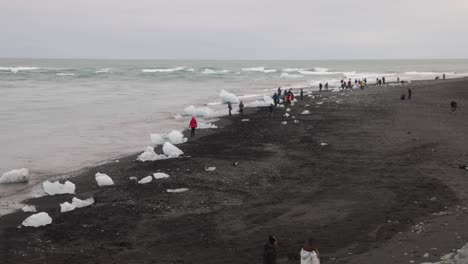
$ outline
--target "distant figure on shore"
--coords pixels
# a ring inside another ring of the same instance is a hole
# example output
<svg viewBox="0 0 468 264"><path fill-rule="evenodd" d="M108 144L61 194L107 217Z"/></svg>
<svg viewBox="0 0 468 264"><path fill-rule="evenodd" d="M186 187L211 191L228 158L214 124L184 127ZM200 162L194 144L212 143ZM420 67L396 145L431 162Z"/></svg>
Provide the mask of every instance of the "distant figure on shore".
<svg viewBox="0 0 468 264"><path fill-rule="evenodd" d="M275 236L270 235L268 239L268 242L264 245L263 260L263 264L276 264L276 252L277 240Z"/></svg>
<svg viewBox="0 0 468 264"><path fill-rule="evenodd" d="M328 81L325 85L325 90L328 91L328 86L329 88L328 83Z"/></svg>
<svg viewBox="0 0 468 264"><path fill-rule="evenodd" d="M189 124L189 128L191 129L191 133L190 135L191 137L195 137L195 131L197 127L197 122L194 116L192 116L192 118Z"/></svg>
<svg viewBox="0 0 468 264"><path fill-rule="evenodd" d="M438 74L435 78L435 80L439 80L440 78Z"/></svg>
<svg viewBox="0 0 468 264"><path fill-rule="evenodd" d="M288 92L287 90L284 90L283 97L283 101L286 99Z"/></svg>
<svg viewBox="0 0 468 264"><path fill-rule="evenodd" d="M241 101L240 100L239 109L239 113L242 117L243 116L244 106L243 102Z"/></svg>
<svg viewBox="0 0 468 264"><path fill-rule="evenodd" d="M382 82L384 85L386 81L385 80L385 76L383 76L382 78Z"/></svg>
<svg viewBox="0 0 468 264"><path fill-rule="evenodd" d="M319 83L319 92L322 92L322 85L323 87L322 83Z"/></svg>
<svg viewBox="0 0 468 264"><path fill-rule="evenodd" d="M351 79L349 79L348 82L347 88L350 89L352 88L351 83Z"/></svg>
<svg viewBox="0 0 468 264"><path fill-rule="evenodd" d="M412 91L409 87L408 89L408 100L410 100L412 95Z"/></svg>
<svg viewBox="0 0 468 264"><path fill-rule="evenodd" d="M302 102L303 98L304 93L302 88L301 87L300 94L300 99Z"/></svg>
<svg viewBox="0 0 468 264"><path fill-rule="evenodd" d="M446 74L444 72L443 76L443 80L447 79L446 78Z"/></svg>
<svg viewBox="0 0 468 264"><path fill-rule="evenodd" d="M382 86L382 80L380 79L378 79L378 86Z"/></svg>
<svg viewBox="0 0 468 264"><path fill-rule="evenodd" d="M400 77L397 77L397 83L400 83Z"/></svg>
<svg viewBox="0 0 468 264"><path fill-rule="evenodd" d="M454 101L453 100L450 104L452 111L453 112L457 110L457 103Z"/></svg>
<svg viewBox="0 0 468 264"><path fill-rule="evenodd" d="M278 93L277 91L278 96L281 96L281 87L278 87Z"/></svg>
<svg viewBox="0 0 468 264"><path fill-rule="evenodd" d="M273 97L275 108L277 105L278 103L279 105L279 97L277 93L274 93Z"/></svg>
<svg viewBox="0 0 468 264"><path fill-rule="evenodd" d="M229 116L233 115L231 114L232 108L231 102L226 103L228 104Z"/></svg>
<svg viewBox="0 0 468 264"><path fill-rule="evenodd" d="M274 105L272 104L271 103L268 109L269 109L269 119L271 119L274 109Z"/></svg>
<svg viewBox="0 0 468 264"><path fill-rule="evenodd" d="M365 82L361 81L360 80L359 85L361 90L363 90L365 86Z"/></svg>
<svg viewBox="0 0 468 264"><path fill-rule="evenodd" d="M364 78L363 80L366 85L367 83L367 78Z"/></svg>
<svg viewBox="0 0 468 264"><path fill-rule="evenodd" d="M303 247L300 252L301 264L320 264L319 256L319 252L317 247L316 242L313 238L309 238L305 243Z"/></svg>

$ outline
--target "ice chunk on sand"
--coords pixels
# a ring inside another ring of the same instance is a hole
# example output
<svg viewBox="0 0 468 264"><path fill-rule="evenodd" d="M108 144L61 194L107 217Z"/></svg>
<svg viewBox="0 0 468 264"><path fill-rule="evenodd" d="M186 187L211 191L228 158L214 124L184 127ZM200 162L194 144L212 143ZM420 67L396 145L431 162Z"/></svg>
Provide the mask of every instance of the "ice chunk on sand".
<svg viewBox="0 0 468 264"><path fill-rule="evenodd" d="M323 103L325 102L321 101L316 103L318 105L324 104Z"/></svg>
<svg viewBox="0 0 468 264"><path fill-rule="evenodd" d="M242 119L241 122L246 122L250 121L250 119Z"/></svg>
<svg viewBox="0 0 468 264"><path fill-rule="evenodd" d="M287 121L283 121L282 123L281 121L281 125L287 125Z"/></svg>
<svg viewBox="0 0 468 264"><path fill-rule="evenodd" d="M278 107L282 108L286 107L282 104L278 105Z"/></svg>
<svg viewBox="0 0 468 264"><path fill-rule="evenodd" d="M319 144L322 146L327 146L328 144L329 143L325 143L323 142Z"/></svg>
<svg viewBox="0 0 468 264"><path fill-rule="evenodd" d="M95 178L98 185L99 186L105 186L114 185L114 183L113 181L108 175L104 174L98 172L97 174L96 172Z"/></svg>
<svg viewBox="0 0 468 264"><path fill-rule="evenodd" d="M175 158L181 156L179 155L183 155L183 151L178 148L169 142L166 142L163 146L163 150L164 154L171 158Z"/></svg>
<svg viewBox="0 0 468 264"><path fill-rule="evenodd" d="M152 143L156 145L160 145L164 144L167 140L165 139L164 135L158 134L150 134L150 138Z"/></svg>
<svg viewBox="0 0 468 264"><path fill-rule="evenodd" d="M26 218L22 223L23 226L28 226L35 227L44 226L52 223L52 219L48 214L44 212L39 212L41 213L34 214Z"/></svg>
<svg viewBox="0 0 468 264"><path fill-rule="evenodd" d="M62 185L59 181L53 182L46 181L41 185L43 185L43 189L46 193L50 195L63 194L74 194L75 192L76 186L72 182L68 181L67 181L63 184Z"/></svg>
<svg viewBox="0 0 468 264"><path fill-rule="evenodd" d="M200 122L199 124L198 122L198 127L196 128L201 129L215 129L219 127L211 123L204 123Z"/></svg>
<svg viewBox="0 0 468 264"><path fill-rule="evenodd" d="M147 146L144 152L138 156L137 160L140 161L144 162L147 161L152 161L165 159L169 158L166 155L162 154L156 154L153 147L151 146Z"/></svg>
<svg viewBox="0 0 468 264"><path fill-rule="evenodd" d="M209 117L214 116L215 112L211 109L207 107L203 107L197 108L195 106L191 105L184 109L184 112L188 115L190 115L200 117Z"/></svg>
<svg viewBox="0 0 468 264"><path fill-rule="evenodd" d="M76 208L75 205L69 203L69 202L65 202L60 204L61 212L62 213L74 210Z"/></svg>
<svg viewBox="0 0 468 264"><path fill-rule="evenodd" d="M128 180L137 181L138 179L138 178L134 176L132 176L128 178L130 179Z"/></svg>
<svg viewBox="0 0 468 264"><path fill-rule="evenodd" d="M288 114L290 113L286 113L282 116L287 117L291 116Z"/></svg>
<svg viewBox="0 0 468 264"><path fill-rule="evenodd" d="M177 193L184 192L190 190L187 188L179 188L175 189L167 189L167 192L170 193Z"/></svg>
<svg viewBox="0 0 468 264"><path fill-rule="evenodd" d="M273 99L269 96L264 95L262 99L263 100L257 100L246 105L249 107L256 107L269 106L270 104L274 104L274 103Z"/></svg>
<svg viewBox="0 0 468 264"><path fill-rule="evenodd" d="M1 177L0 178L0 183L23 183L28 181L29 172L28 169L24 168L21 169L13 170L3 173Z"/></svg>
<svg viewBox="0 0 468 264"><path fill-rule="evenodd" d="M167 135L168 140L173 144L181 144L187 142L187 138L185 138L183 134L179 131L177 130L175 130L173 131Z"/></svg>
<svg viewBox="0 0 468 264"><path fill-rule="evenodd" d="M310 114L310 111L309 110L305 110L301 112L301 115L306 115Z"/></svg>
<svg viewBox="0 0 468 264"><path fill-rule="evenodd" d="M93 197L83 200L79 199L75 197L74 197L71 204L77 208L79 208L86 207L95 203L95 201Z"/></svg>
<svg viewBox="0 0 468 264"><path fill-rule="evenodd" d="M35 206L33 205L25 205L22 209L23 212L37 212L37 210Z"/></svg>
<svg viewBox="0 0 468 264"><path fill-rule="evenodd" d="M215 171L216 169L216 167L208 167L204 169L206 170L204 171Z"/></svg>
<svg viewBox="0 0 468 264"><path fill-rule="evenodd" d="M294 123L299 123L299 120L294 120Z"/></svg>
<svg viewBox="0 0 468 264"><path fill-rule="evenodd" d="M224 103L228 103L229 102L234 104L238 104L240 102L237 96L224 90L222 90L219 95Z"/></svg>
<svg viewBox="0 0 468 264"><path fill-rule="evenodd" d="M157 172L159 173L153 173L153 177L156 179L170 178L169 177L169 175L165 173Z"/></svg>
<svg viewBox="0 0 468 264"><path fill-rule="evenodd" d="M290 112L291 110L292 109L288 108L287 107L286 112Z"/></svg>
<svg viewBox="0 0 468 264"><path fill-rule="evenodd" d="M153 178L152 176L149 176L145 177L138 181L139 184L146 184L151 182Z"/></svg>

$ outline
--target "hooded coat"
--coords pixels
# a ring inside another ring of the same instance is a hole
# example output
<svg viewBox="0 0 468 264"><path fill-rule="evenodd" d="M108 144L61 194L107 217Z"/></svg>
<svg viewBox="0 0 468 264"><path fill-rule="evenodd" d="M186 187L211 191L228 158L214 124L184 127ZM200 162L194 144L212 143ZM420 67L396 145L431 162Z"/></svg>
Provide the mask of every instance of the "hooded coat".
<svg viewBox="0 0 468 264"><path fill-rule="evenodd" d="M192 117L191 121L190 122L190 126L189 124L190 128L192 128L193 129L197 127L197 122L195 118L196 117Z"/></svg>
<svg viewBox="0 0 468 264"><path fill-rule="evenodd" d="M317 253L314 251L309 251L302 249L300 253L301 263L302 264L320 264L320 262Z"/></svg>

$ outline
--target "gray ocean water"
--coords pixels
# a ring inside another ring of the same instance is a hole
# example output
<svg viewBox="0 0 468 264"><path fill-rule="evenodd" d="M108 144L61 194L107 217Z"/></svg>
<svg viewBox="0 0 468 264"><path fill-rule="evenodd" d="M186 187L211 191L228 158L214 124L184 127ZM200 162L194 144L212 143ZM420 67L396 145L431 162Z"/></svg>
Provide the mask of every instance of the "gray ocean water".
<svg viewBox="0 0 468 264"><path fill-rule="evenodd" d="M162 133L185 128L189 117L184 115L184 108L190 105L198 107L207 106L216 110L225 109L220 103L219 92L225 90L240 96L247 102L261 98L264 94L271 95L278 86L289 87L308 87L315 90L320 82L328 82L331 87L337 86L341 79L367 78L371 83L378 77L386 76L387 81L395 81L398 76L403 80L431 79L444 73L450 78L468 76L468 60L384 60L362 61L188 61L74 60L0 59L0 173L19 168L28 168L31 172L31 185L51 175L64 173L130 153L143 150L145 146L151 145L149 133ZM18 191L18 185L0 186L0 197Z"/></svg>

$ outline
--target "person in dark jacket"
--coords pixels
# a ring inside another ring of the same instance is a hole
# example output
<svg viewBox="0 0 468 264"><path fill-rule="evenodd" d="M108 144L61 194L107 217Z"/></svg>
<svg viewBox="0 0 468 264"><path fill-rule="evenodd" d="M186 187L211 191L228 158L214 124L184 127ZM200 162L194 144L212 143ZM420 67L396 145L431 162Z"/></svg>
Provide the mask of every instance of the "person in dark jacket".
<svg viewBox="0 0 468 264"><path fill-rule="evenodd" d="M226 103L228 104L229 116L233 115L231 114L232 108L231 102Z"/></svg>
<svg viewBox="0 0 468 264"><path fill-rule="evenodd" d="M300 94L300 99L302 102L303 98L304 93L302 88L301 87Z"/></svg>
<svg viewBox="0 0 468 264"><path fill-rule="evenodd" d="M271 119L274 109L274 105L272 104L270 104L269 109L269 119Z"/></svg>
<svg viewBox="0 0 468 264"><path fill-rule="evenodd" d="M276 264L276 252L277 240L275 236L270 235L268 239L268 242L264 245L263 260L263 264Z"/></svg>
<svg viewBox="0 0 468 264"><path fill-rule="evenodd" d="M194 137L195 135L195 130L197 127L197 122L194 116L192 116L192 118L190 122L189 127L191 130L191 137Z"/></svg>
<svg viewBox="0 0 468 264"><path fill-rule="evenodd" d="M239 109L239 113L242 117L243 116L244 106L243 102L241 101L240 100Z"/></svg>
<svg viewBox="0 0 468 264"><path fill-rule="evenodd" d="M276 106L279 104L279 97L277 93L274 93L273 98L275 107Z"/></svg>
<svg viewBox="0 0 468 264"><path fill-rule="evenodd" d="M452 111L453 112L457 110L457 103L454 101L453 100L450 104Z"/></svg>
<svg viewBox="0 0 468 264"><path fill-rule="evenodd" d="M408 89L408 100L410 100L412 95L412 91L409 87Z"/></svg>

